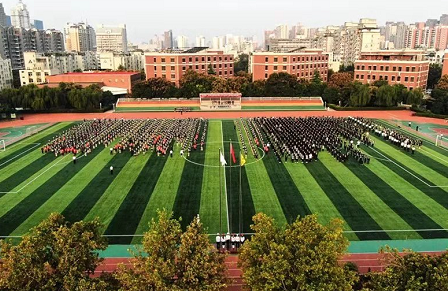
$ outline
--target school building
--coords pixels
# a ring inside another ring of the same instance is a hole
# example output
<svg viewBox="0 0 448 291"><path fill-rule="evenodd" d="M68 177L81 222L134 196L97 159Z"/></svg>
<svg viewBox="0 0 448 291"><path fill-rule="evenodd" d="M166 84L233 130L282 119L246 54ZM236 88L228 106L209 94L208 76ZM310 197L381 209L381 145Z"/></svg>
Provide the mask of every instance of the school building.
<svg viewBox="0 0 448 291"><path fill-rule="evenodd" d="M267 80L271 74L285 72L297 76L298 79L310 80L313 78L315 71L318 71L323 81L327 81L329 61L328 55L324 54L322 50L312 49L306 49L301 51L284 53L266 52L253 52L250 58L249 71L253 77L253 81L260 80Z"/></svg>
<svg viewBox="0 0 448 291"><path fill-rule="evenodd" d="M379 80L385 80L391 85L402 84L410 90L417 88L426 89L429 70L429 62L425 58L425 52L418 50L387 50L383 51L379 51L366 53L362 53L359 60L355 62L355 66L354 79L365 84L371 84Z"/></svg>
<svg viewBox="0 0 448 291"><path fill-rule="evenodd" d="M221 51L211 50L207 48L199 47L180 52L174 53L145 53L145 71L147 79L159 77L164 78L179 86L179 82L183 75L189 70L207 74L213 70L214 74L219 77L228 78L234 76L234 59L232 54L225 54Z"/></svg>

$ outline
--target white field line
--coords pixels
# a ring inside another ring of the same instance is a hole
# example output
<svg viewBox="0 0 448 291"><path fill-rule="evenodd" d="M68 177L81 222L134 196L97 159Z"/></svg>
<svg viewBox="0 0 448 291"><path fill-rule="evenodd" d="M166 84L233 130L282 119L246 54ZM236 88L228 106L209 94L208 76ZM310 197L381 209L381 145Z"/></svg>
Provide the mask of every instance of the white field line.
<svg viewBox="0 0 448 291"><path fill-rule="evenodd" d="M30 181L21 188L20 189L16 191L0 192L0 194L17 194L36 180L47 172L54 167L60 164L68 155L66 155L60 160L51 166L49 167L43 172ZM70 161L62 164L60 165L62 165L72 162Z"/></svg>
<svg viewBox="0 0 448 291"><path fill-rule="evenodd" d="M431 188L448 188L448 184L447 186L441 186L431 185L426 182L417 176L407 170L395 162L372 147L368 147L370 148L385 158L385 159L394 164L403 170L408 173L415 178L420 181L427 186Z"/></svg>
<svg viewBox="0 0 448 291"><path fill-rule="evenodd" d="M227 232L230 232L229 213L229 211L227 195L226 178L226 174L225 167L221 167L223 168L224 175L224 185L225 195L227 219ZM223 137L223 131L222 122L220 123L221 127L221 136L222 142L221 142L223 153L224 156L225 154L224 144Z"/></svg>
<svg viewBox="0 0 448 291"><path fill-rule="evenodd" d="M0 163L0 167L1 167L6 164L15 159L32 150L35 149L35 148L40 146L40 143L31 143L29 144L34 144L34 146L29 149L26 150L17 155L6 161L1 164Z"/></svg>

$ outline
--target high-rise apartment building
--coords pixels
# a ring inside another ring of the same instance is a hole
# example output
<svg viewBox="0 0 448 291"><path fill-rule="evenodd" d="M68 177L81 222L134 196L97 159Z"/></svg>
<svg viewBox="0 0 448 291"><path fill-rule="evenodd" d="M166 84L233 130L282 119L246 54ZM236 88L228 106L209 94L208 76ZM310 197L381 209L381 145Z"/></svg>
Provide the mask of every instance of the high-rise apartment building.
<svg viewBox="0 0 448 291"><path fill-rule="evenodd" d="M0 58L0 90L2 90L8 88L12 88L13 84L13 78L12 73L11 60L7 59Z"/></svg>
<svg viewBox="0 0 448 291"><path fill-rule="evenodd" d="M274 32L275 36L275 38L280 39L288 39L289 37L289 33L288 26L286 25L280 25L278 26L277 26Z"/></svg>
<svg viewBox="0 0 448 291"><path fill-rule="evenodd" d="M29 13L25 4L23 4L22 0L19 0L19 2L11 11L11 18L12 26L20 28L29 29L31 29L30 18Z"/></svg>
<svg viewBox="0 0 448 291"><path fill-rule="evenodd" d="M177 48L180 49L185 49L189 48L188 42L188 38L185 36L179 35L181 36L177 36Z"/></svg>
<svg viewBox="0 0 448 291"><path fill-rule="evenodd" d="M201 35L202 36L197 36L196 39L195 46L198 47L205 47L206 45L206 41L205 37Z"/></svg>
<svg viewBox="0 0 448 291"><path fill-rule="evenodd" d="M7 15L5 13L4 8L2 3L0 3L0 26L6 27L7 25Z"/></svg>
<svg viewBox="0 0 448 291"><path fill-rule="evenodd" d="M174 43L172 30L170 30L165 32L164 33L164 37L163 48L166 49L173 49L174 47Z"/></svg>
<svg viewBox="0 0 448 291"><path fill-rule="evenodd" d="M448 26L448 14L444 14L440 17L440 21L439 24L441 25Z"/></svg>
<svg viewBox="0 0 448 291"><path fill-rule="evenodd" d="M42 20L34 20L33 23L33 27L40 30L44 30L44 24Z"/></svg>
<svg viewBox="0 0 448 291"><path fill-rule="evenodd" d="M81 22L82 23L67 23L64 29L65 39L65 46L67 51L70 52L75 51L73 52L96 51L96 43L95 30L89 25L85 23Z"/></svg>
<svg viewBox="0 0 448 291"><path fill-rule="evenodd" d="M97 27L96 32L96 43L98 52L113 52L126 53L128 52L127 41L127 36L126 25L125 24L117 26L109 26L101 25Z"/></svg>

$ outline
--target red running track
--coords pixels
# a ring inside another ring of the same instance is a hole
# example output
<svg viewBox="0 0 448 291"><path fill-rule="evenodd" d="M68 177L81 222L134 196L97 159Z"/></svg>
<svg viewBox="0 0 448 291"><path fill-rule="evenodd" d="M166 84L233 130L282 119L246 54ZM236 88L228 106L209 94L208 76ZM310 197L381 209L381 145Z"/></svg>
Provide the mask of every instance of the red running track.
<svg viewBox="0 0 448 291"><path fill-rule="evenodd" d="M370 271L374 272L383 271L385 267L382 254L374 253L370 254L346 254L339 262L343 264L349 262L355 263L358 267L360 273L364 274ZM226 259L226 264L228 269L227 273L232 282L226 291L231 291L242 290L243 282L241 277L242 273L241 269L237 267L238 259L238 255L229 255ZM101 266L99 266L95 272L95 276L99 276L103 272L114 272L117 268L118 264L130 265L130 258L106 258ZM439 255L443 252L424 252L422 253L433 255Z"/></svg>
<svg viewBox="0 0 448 291"><path fill-rule="evenodd" d="M412 111L406 110L398 111L274 111L228 112L190 112L181 114L176 112L138 112L134 113L130 112L126 113L61 113L39 114L32 114L24 115L24 120L6 121L0 123L0 128L15 127L40 123L71 121L77 121L85 119L118 118L132 119L133 118L193 118L222 119L228 119L256 117L291 117L325 116L344 117L351 116L384 119L392 119L410 121L424 123L432 123L436 124L447 125L445 120L423 117L412 116Z"/></svg>

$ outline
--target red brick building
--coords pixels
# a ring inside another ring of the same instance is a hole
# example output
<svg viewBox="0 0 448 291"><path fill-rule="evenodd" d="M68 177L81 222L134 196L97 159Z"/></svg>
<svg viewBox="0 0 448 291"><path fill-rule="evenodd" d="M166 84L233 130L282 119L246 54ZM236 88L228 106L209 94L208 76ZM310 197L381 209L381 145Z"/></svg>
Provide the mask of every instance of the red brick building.
<svg viewBox="0 0 448 291"><path fill-rule="evenodd" d="M442 72L442 76L444 75L448 75L448 54L447 52L444 56L443 67Z"/></svg>
<svg viewBox="0 0 448 291"><path fill-rule="evenodd" d="M47 76L47 84L43 84L45 85L52 86L57 85L62 82L67 83L74 83L85 87L92 84L98 84L104 87L117 88L126 89L129 95L132 91L132 86L141 81L141 77L140 73L132 72L86 72L84 73L71 73L49 76Z"/></svg>
<svg viewBox="0 0 448 291"><path fill-rule="evenodd" d="M395 51L385 50L387 51L382 51L366 53L362 53L360 59L355 62L355 66L354 79L365 84L371 84L379 80L385 80L391 85L398 84L402 84L411 90L417 88L426 89L429 69L429 61L425 60L424 51L420 51L394 50Z"/></svg>
<svg viewBox="0 0 448 291"><path fill-rule="evenodd" d="M257 52L252 54L250 58L249 70L253 76L253 81L258 80L267 80L271 74L276 73L285 72L293 75L300 79L310 80L314 77L314 72L318 71L324 81L327 81L328 69L328 55L324 54L322 50L313 50L309 49L298 52L285 53L263 52Z"/></svg>
<svg viewBox="0 0 448 291"><path fill-rule="evenodd" d="M221 51L208 50L205 48L196 48L178 53L145 53L145 71L147 79L158 77L165 78L178 86L180 80L187 70L193 70L200 73L208 74L209 66L211 66L218 77L228 78L234 76L234 59L232 54L225 54Z"/></svg>

